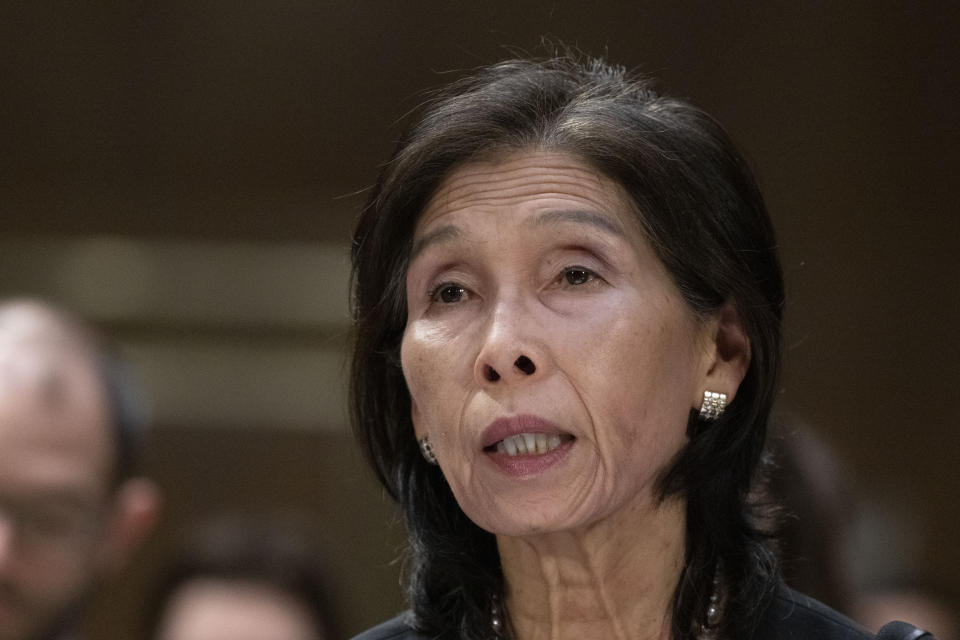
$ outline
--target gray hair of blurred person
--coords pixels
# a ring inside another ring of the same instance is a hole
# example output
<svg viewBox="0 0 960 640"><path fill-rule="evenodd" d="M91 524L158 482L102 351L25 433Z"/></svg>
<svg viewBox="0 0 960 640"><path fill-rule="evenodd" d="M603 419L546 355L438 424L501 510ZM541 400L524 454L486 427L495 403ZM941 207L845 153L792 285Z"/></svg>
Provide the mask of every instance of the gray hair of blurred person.
<svg viewBox="0 0 960 640"><path fill-rule="evenodd" d="M16 298L0 301L0 324L4 323L4 315L19 308L31 308L47 316L60 335L49 336L80 350L97 372L105 397L113 446L112 483L117 486L134 475L137 469L145 438L148 421L148 411L146 397L128 362L121 357L115 346L83 320L69 311L38 299Z"/></svg>

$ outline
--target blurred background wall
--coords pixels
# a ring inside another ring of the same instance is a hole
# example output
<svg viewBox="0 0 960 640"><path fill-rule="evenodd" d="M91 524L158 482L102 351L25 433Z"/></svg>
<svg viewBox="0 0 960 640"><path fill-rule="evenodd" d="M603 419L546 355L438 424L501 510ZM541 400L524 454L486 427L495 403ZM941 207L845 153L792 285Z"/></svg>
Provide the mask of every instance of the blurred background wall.
<svg viewBox="0 0 960 640"><path fill-rule="evenodd" d="M955 589L960 575L958 452L960 380L960 296L958 187L958 10L949 2L414 2L334 1L226 2L169 0L165 2L1 3L0 22L0 294L44 294L81 312L116 338L137 365L152 397L155 421L145 465L168 492L163 526L131 571L102 594L89 621L96 638L135 638L144 596L178 526L198 515L226 509L304 511L329 555L347 631L358 630L402 608L396 562L403 532L351 443L344 405L348 334L347 288L349 232L369 186L400 131L399 121L431 87L446 83L463 70L521 51L543 54L542 35L654 75L668 92L689 98L723 121L754 163L778 229L788 287L787 352L779 408L804 419L848 466L859 503L877 505L855 536L851 570L871 581L871 559Z"/></svg>

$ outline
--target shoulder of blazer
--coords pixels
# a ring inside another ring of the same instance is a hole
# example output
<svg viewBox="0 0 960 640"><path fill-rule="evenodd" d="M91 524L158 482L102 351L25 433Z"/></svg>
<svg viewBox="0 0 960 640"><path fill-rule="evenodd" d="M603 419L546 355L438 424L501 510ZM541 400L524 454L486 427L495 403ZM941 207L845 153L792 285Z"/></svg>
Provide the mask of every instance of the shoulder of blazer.
<svg viewBox="0 0 960 640"><path fill-rule="evenodd" d="M905 622L899 621L893 621L883 626L877 634L876 640L936 640L932 634Z"/></svg>
<svg viewBox="0 0 960 640"><path fill-rule="evenodd" d="M352 640L428 640L425 636L417 632L408 624L409 612L404 612L399 615L355 636Z"/></svg>
<svg viewBox="0 0 960 640"><path fill-rule="evenodd" d="M822 640L874 640L874 635L857 623L814 599L781 585L763 616L754 635L754 640L805 640L811 638Z"/></svg>

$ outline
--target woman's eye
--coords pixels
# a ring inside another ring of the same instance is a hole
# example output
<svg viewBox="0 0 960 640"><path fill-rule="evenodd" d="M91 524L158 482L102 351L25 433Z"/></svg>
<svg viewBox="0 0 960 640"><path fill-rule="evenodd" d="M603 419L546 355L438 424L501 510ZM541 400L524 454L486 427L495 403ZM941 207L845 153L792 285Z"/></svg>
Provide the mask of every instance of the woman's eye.
<svg viewBox="0 0 960 640"><path fill-rule="evenodd" d="M462 301L466 297L467 293L465 288L456 284L447 283L439 286L431 293L431 300L441 302L445 304L450 304Z"/></svg>
<svg viewBox="0 0 960 640"><path fill-rule="evenodd" d="M563 276L566 282L571 285L581 285L585 284L591 280L594 274L588 269L581 267L569 267L564 270Z"/></svg>

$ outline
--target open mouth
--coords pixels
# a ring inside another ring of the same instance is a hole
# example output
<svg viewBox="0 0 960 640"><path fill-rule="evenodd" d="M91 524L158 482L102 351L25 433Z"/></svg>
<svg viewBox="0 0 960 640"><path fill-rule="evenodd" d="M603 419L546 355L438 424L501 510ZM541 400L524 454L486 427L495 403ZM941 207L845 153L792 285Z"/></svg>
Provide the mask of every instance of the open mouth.
<svg viewBox="0 0 960 640"><path fill-rule="evenodd" d="M494 452L511 456L533 455L544 454L556 449L565 443L573 440L573 436L568 434L526 433L520 433L503 439L483 449L487 452Z"/></svg>

